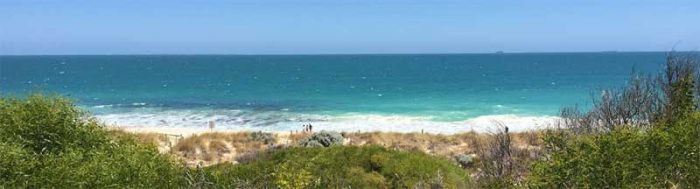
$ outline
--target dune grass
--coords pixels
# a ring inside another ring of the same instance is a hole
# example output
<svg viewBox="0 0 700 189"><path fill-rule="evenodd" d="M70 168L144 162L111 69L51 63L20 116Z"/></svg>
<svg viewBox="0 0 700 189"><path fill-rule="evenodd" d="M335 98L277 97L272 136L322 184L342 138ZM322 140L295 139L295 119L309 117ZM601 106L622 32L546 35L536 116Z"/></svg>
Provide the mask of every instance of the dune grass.
<svg viewBox="0 0 700 189"><path fill-rule="evenodd" d="M225 133L215 132L210 133L204 133L191 136L182 139L172 148L171 153L178 155L187 161L191 165L201 164L205 165L209 165L217 163L235 161L235 158L244 154L255 153L266 149L275 144L276 140L274 137L270 137L270 140L255 138L255 134L250 132Z"/></svg>

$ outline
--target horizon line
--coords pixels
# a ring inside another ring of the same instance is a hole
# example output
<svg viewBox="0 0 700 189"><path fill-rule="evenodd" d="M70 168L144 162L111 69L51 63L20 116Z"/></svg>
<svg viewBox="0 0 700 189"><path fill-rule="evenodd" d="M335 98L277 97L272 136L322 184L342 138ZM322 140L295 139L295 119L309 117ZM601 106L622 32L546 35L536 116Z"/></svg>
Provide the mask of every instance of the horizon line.
<svg viewBox="0 0 700 189"><path fill-rule="evenodd" d="M608 51L518 51L508 52L504 51L486 52L469 52L459 53L455 52L439 53L300 53L296 54L290 53L275 53L267 54L263 53L259 54L253 53L243 53L239 54L231 53L146 53L140 54L136 53L130 54L124 53L106 54L0 54L0 56L208 56L212 55L225 56L314 56L331 55L329 56L338 55L412 55L477 55L500 54L556 54L579 53L640 53L683 52L700 52L696 50L674 51L675 50L665 51L617 51L612 50Z"/></svg>

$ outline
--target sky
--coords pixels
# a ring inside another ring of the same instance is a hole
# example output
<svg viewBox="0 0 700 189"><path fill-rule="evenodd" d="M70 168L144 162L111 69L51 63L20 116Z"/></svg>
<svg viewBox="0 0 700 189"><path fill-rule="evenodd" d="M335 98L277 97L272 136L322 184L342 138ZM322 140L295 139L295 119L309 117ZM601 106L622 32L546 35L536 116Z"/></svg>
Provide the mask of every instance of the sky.
<svg viewBox="0 0 700 189"><path fill-rule="evenodd" d="M383 1L379 0L365 1L320 0L316 1L184 1L162 0L140 1L74 1L0 0L0 54L8 55L91 54L328 54L449 53L533 52L647 51L700 50L700 1L638 0L597 0L578 1L574 0L530 1L513 0L465 1Z"/></svg>

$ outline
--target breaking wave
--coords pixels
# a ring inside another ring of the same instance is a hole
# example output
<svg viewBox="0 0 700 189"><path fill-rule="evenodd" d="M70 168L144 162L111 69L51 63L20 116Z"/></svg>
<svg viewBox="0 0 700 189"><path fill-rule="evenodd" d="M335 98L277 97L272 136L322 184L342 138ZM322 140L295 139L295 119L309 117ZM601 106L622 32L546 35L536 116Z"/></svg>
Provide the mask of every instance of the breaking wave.
<svg viewBox="0 0 700 189"><path fill-rule="evenodd" d="M303 124L312 124L315 130L326 130L352 132L356 131L367 132L375 131L390 132L423 132L447 134L473 131L478 132L491 132L496 130L500 124L507 126L513 131L520 131L545 128L550 126L559 118L555 116L528 116L509 114L480 116L464 120L452 121L439 121L427 116L384 115L374 114L348 113L336 115L324 114L301 113L285 111L255 111L233 110L165 110L161 111L147 111L112 113L100 114L96 115L97 119L111 126L126 127L152 127L175 128L207 128L210 121L214 122L216 131L261 131L280 132L297 131L301 130Z"/></svg>

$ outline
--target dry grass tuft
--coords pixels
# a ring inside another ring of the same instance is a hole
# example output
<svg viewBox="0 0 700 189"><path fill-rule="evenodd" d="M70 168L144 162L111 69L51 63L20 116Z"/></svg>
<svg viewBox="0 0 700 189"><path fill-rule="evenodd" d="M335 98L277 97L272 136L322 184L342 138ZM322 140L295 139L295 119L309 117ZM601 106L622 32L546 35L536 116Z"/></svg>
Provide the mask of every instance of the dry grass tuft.
<svg viewBox="0 0 700 189"><path fill-rule="evenodd" d="M252 153L267 149L269 147L276 144L277 140L267 141L252 137L252 132L221 133L223 132L214 132L210 133L204 133L187 137L178 142L173 148L171 152L183 158L188 164L195 165L200 163L204 165L208 165L225 162L235 162L237 156L244 154ZM278 138L274 134L273 138Z"/></svg>
<svg viewBox="0 0 700 189"><path fill-rule="evenodd" d="M380 145L389 148L399 150L419 150L431 154L451 157L452 156L458 153L463 153L472 151L467 140L477 135L468 133L453 135L432 134L422 133L399 133L373 132L361 133L345 133L346 140L348 145Z"/></svg>
<svg viewBox="0 0 700 189"><path fill-rule="evenodd" d="M179 136L170 135L159 133L150 132L146 133L135 133L129 132L119 129L113 129L108 132L114 136L125 136L127 135L135 138L139 142L143 144L152 145L158 148L161 153L165 153L169 152L172 147L178 142Z"/></svg>

